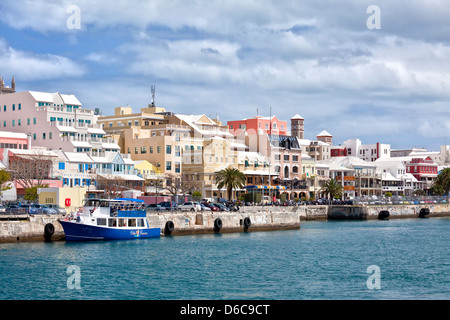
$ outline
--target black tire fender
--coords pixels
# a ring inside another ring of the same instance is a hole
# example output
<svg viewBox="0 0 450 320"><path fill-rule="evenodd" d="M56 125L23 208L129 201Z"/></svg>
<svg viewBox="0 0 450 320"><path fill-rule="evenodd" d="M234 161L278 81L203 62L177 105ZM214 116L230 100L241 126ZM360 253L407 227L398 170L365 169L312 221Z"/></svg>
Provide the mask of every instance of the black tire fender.
<svg viewBox="0 0 450 320"><path fill-rule="evenodd" d="M173 221L167 221L165 225L164 232L165 235L170 235L174 230L174 225Z"/></svg>

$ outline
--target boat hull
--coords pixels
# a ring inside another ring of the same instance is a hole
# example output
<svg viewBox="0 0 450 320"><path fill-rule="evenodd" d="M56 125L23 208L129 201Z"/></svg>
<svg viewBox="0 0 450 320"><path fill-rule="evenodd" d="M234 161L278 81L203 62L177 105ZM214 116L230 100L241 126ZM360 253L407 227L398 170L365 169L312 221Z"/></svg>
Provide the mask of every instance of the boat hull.
<svg viewBox="0 0 450 320"><path fill-rule="evenodd" d="M123 240L134 239L151 238L160 237L160 228L114 228L91 225L69 221L59 221L64 230L66 241L81 241L104 240Z"/></svg>

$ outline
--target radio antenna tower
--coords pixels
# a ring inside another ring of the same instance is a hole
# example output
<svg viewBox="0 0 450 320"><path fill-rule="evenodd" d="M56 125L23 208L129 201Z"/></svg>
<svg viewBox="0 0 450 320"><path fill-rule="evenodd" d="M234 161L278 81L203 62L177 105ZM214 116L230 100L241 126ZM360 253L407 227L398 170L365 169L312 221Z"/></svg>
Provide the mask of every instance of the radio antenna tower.
<svg viewBox="0 0 450 320"><path fill-rule="evenodd" d="M151 105L152 104L154 107L155 105L155 87L153 84L151 87L152 99Z"/></svg>

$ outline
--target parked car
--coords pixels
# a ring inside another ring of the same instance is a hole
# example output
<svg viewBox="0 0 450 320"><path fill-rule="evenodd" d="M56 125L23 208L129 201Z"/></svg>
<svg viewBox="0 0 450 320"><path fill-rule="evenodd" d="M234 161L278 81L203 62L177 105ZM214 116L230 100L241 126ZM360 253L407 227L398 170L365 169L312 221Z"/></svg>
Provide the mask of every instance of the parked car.
<svg viewBox="0 0 450 320"><path fill-rule="evenodd" d="M51 208L46 205L42 204L31 204L30 207L30 211L34 209L35 211L36 209L36 213L45 214L57 214L57 212L55 209Z"/></svg>
<svg viewBox="0 0 450 320"><path fill-rule="evenodd" d="M166 201L168 202L162 202L159 204L161 208L161 209L166 210L178 210L178 206L175 202L171 201Z"/></svg>
<svg viewBox="0 0 450 320"><path fill-rule="evenodd" d="M158 211L163 210L159 204L149 204L146 208L146 210L151 211Z"/></svg>
<svg viewBox="0 0 450 320"><path fill-rule="evenodd" d="M201 203L200 202L201 210L202 211L212 211L210 207L205 205Z"/></svg>
<svg viewBox="0 0 450 320"><path fill-rule="evenodd" d="M48 207L53 209L55 210L57 214L66 214L66 210L58 205L53 204L49 204Z"/></svg>
<svg viewBox="0 0 450 320"><path fill-rule="evenodd" d="M202 202L201 205L205 205L203 206L210 208L211 211L219 211L219 208L215 206L210 204L211 203Z"/></svg>
<svg viewBox="0 0 450 320"><path fill-rule="evenodd" d="M31 204L21 204L17 210L17 212L15 211L11 211L11 213L21 213L36 214L40 213L38 209L34 207L33 208Z"/></svg>
<svg viewBox="0 0 450 320"><path fill-rule="evenodd" d="M213 203L214 206L218 207L220 211L230 211L229 208L228 208L224 205L220 203Z"/></svg>
<svg viewBox="0 0 450 320"><path fill-rule="evenodd" d="M180 210L184 210L184 211L188 210L193 211L201 211L201 207L199 203L197 202L192 201L188 201L183 204L179 206Z"/></svg>
<svg viewBox="0 0 450 320"><path fill-rule="evenodd" d="M6 211L6 207L5 207L2 205L0 205L0 213L5 213Z"/></svg>

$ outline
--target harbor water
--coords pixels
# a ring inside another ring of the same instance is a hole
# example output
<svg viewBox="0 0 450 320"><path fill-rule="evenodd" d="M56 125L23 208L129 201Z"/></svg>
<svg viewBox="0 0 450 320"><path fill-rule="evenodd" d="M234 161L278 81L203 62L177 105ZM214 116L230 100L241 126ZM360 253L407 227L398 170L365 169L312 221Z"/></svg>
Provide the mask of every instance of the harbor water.
<svg viewBox="0 0 450 320"><path fill-rule="evenodd" d="M450 299L450 218L430 218L426 219L399 219L383 221L334 221L304 222L299 230L163 237L152 239L100 242L69 243L64 241L52 242L29 242L0 244L0 300L7 300L81 300L101 299L106 300L259 300L362 299L367 300L390 299Z"/></svg>

